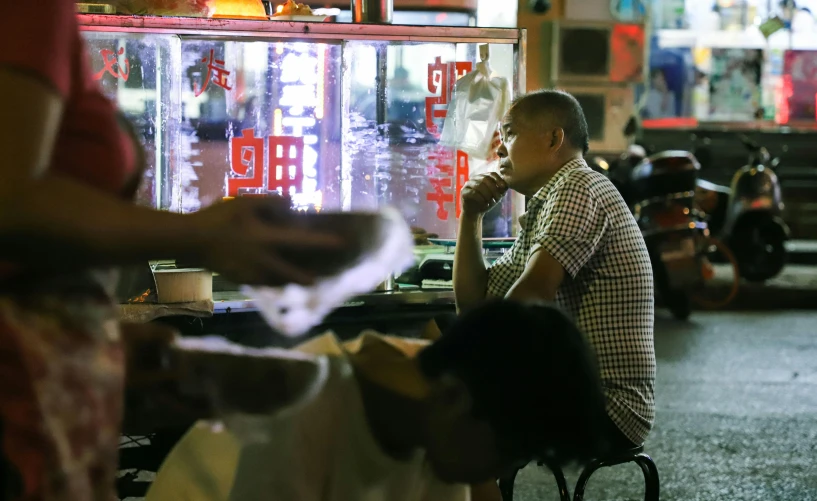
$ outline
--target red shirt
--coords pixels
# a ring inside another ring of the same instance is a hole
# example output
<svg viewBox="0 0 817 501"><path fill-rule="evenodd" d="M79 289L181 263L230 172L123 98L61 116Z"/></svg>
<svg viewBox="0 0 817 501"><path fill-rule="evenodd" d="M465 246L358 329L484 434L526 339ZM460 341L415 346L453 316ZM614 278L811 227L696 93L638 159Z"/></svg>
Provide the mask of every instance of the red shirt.
<svg viewBox="0 0 817 501"><path fill-rule="evenodd" d="M74 0L15 0L2 3L0 10L0 66L14 68L35 76L53 88L65 101L65 109L52 156L51 169L106 192L118 195L134 169L134 153L130 139L118 125L114 104L105 97L92 77L84 43L79 32Z"/></svg>

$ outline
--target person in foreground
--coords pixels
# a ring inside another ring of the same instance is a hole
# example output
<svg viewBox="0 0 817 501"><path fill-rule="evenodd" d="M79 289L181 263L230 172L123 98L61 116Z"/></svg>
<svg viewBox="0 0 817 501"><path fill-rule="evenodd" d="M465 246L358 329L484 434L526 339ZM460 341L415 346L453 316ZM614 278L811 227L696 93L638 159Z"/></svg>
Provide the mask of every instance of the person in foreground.
<svg viewBox="0 0 817 501"><path fill-rule="evenodd" d="M328 501L464 501L472 499L468 485L488 482L536 458L561 464L588 459L604 450L604 400L592 354L575 325L557 307L497 300L473 309L458 319L437 341L405 340L368 332L355 340L341 345L331 333L315 339L297 349L329 361L328 377L310 400L269 413L253 427L266 439L243 444L231 431L216 431L204 422L194 426L168 456L147 496L147 501L215 500ZM276 392L276 381L258 381L258 388L244 389L254 396ZM272 363L289 364L283 357Z"/></svg>
<svg viewBox="0 0 817 501"><path fill-rule="evenodd" d="M655 358L653 340L654 303L652 267L640 230L624 200L606 177L588 167L582 156L588 151L588 128L581 106L571 94L556 90L542 90L518 97L502 122L499 171L474 177L462 188L462 205L453 275L455 295L459 311L467 311L489 298L553 301L571 315L596 354L610 420L609 437L619 449L643 444L654 422ZM488 267L482 258L482 216L499 202L510 188L527 197L527 212L520 219L521 228L514 246Z"/></svg>
<svg viewBox="0 0 817 501"><path fill-rule="evenodd" d="M281 200L242 200L216 204L190 216L140 207L133 203L145 165L138 145L95 80L77 22L75 2L64 0L2 1L0 19L0 109L4 110L0 126L0 334L0 499L35 501L45 500L106 501L113 497L126 375L135 373L128 362L151 326L140 325L118 326L118 310L113 299L117 268L154 259L184 259L214 270L235 283L277 284L313 282L312 272L284 259L285 250L310 248L331 257L340 247L338 235L306 230L291 222L289 204Z"/></svg>

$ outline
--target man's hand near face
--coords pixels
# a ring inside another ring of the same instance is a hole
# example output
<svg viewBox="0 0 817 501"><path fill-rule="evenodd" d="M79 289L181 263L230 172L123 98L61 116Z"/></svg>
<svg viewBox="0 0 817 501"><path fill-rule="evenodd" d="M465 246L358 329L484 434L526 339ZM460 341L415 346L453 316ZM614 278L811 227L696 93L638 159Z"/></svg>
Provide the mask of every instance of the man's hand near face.
<svg viewBox="0 0 817 501"><path fill-rule="evenodd" d="M482 250L482 221L484 214L498 204L508 191L508 185L498 173L491 172L476 176L464 185L461 192L462 208L454 261L453 282L458 311L466 310L482 302L486 296L488 273Z"/></svg>

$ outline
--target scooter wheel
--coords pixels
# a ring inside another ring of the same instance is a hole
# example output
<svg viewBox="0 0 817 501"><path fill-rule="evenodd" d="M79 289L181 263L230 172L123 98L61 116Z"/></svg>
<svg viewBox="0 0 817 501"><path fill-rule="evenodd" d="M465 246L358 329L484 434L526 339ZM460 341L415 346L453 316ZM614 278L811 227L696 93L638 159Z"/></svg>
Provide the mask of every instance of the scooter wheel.
<svg viewBox="0 0 817 501"><path fill-rule="evenodd" d="M741 276L750 282L757 283L763 282L776 276L781 272L786 262L786 253L785 244L786 236L784 228L775 219L769 218L755 225L746 225L736 231L732 248L737 259Z"/></svg>

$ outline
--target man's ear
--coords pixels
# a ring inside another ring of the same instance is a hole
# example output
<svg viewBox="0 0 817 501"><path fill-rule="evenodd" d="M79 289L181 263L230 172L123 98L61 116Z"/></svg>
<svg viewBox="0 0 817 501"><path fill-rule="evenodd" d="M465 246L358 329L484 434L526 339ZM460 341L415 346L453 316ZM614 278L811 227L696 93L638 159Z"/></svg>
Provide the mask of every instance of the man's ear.
<svg viewBox="0 0 817 501"><path fill-rule="evenodd" d="M435 399L452 414L457 415L463 415L471 412L473 405L473 400L470 392L464 382L459 378L450 374L444 374L433 384L433 394Z"/></svg>
<svg viewBox="0 0 817 501"><path fill-rule="evenodd" d="M555 128L552 132L550 140L550 146L553 151L557 151L561 149L561 148L564 143L565 136L564 129L560 128Z"/></svg>

